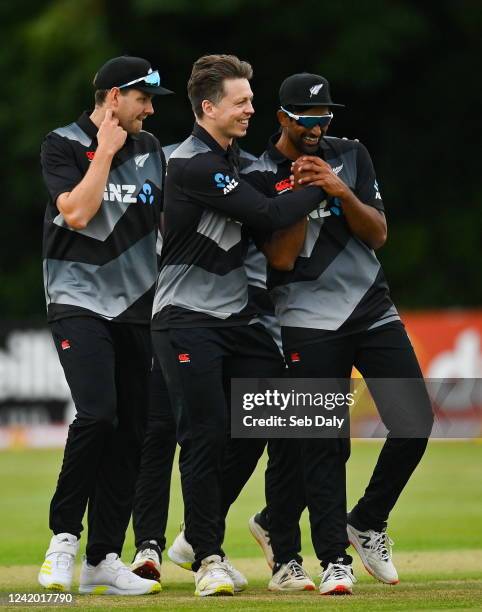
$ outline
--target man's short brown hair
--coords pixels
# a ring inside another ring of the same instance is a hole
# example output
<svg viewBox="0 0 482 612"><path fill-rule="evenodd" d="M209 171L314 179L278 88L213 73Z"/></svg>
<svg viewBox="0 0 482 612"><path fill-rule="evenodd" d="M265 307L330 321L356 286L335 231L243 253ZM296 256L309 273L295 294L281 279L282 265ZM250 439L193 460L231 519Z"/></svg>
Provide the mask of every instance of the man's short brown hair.
<svg viewBox="0 0 482 612"><path fill-rule="evenodd" d="M103 106L106 100L108 94L110 90L106 89L102 89L100 90L96 90L94 95L95 99L95 105L100 107ZM125 89L121 89L120 91L121 95L126 95L130 89L131 88L127 88Z"/></svg>
<svg viewBox="0 0 482 612"><path fill-rule="evenodd" d="M188 82L187 90L194 114L199 118L203 116L202 103L204 100L208 100L217 105L225 95L224 86L224 79L251 79L253 74L252 66L247 62L243 61L233 55L217 54L201 56L193 65L192 73Z"/></svg>
<svg viewBox="0 0 482 612"><path fill-rule="evenodd" d="M95 93L95 105L98 106L103 106L103 103L104 105L109 90L105 89L101 89L103 90L96 90Z"/></svg>

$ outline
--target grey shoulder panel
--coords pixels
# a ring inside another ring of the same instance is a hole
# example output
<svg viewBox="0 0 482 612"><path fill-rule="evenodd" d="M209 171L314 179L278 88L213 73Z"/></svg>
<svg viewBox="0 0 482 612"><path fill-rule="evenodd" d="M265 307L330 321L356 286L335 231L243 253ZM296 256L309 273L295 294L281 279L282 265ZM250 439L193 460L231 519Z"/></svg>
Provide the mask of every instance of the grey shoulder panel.
<svg viewBox="0 0 482 612"><path fill-rule="evenodd" d="M241 170L241 174L248 174L255 171L262 172L271 172L276 173L278 169L276 162L265 152L261 157L254 161L245 168Z"/></svg>
<svg viewBox="0 0 482 612"><path fill-rule="evenodd" d="M163 152L167 161L169 160L173 152L177 150L177 149L182 143L178 143L180 142L174 144L168 145L162 147Z"/></svg>
<svg viewBox="0 0 482 612"><path fill-rule="evenodd" d="M256 161L258 158L254 155L240 148L239 150L239 154L240 158L250 161Z"/></svg>
<svg viewBox="0 0 482 612"><path fill-rule="evenodd" d="M170 159L189 159L199 154L204 153L212 151L209 146L196 137L192 135L182 143L172 153L171 151Z"/></svg>
<svg viewBox="0 0 482 612"><path fill-rule="evenodd" d="M70 140L79 142L81 144L86 147L90 146L93 140L80 128L78 124L74 122L67 126L61 127L52 132L62 137Z"/></svg>

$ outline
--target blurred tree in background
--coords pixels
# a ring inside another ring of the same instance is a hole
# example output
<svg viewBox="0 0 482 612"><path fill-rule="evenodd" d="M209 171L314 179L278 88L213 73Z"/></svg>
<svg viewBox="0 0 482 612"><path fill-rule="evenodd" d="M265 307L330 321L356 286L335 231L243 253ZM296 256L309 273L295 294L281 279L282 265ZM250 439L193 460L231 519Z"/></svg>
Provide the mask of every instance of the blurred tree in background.
<svg viewBox="0 0 482 612"><path fill-rule="evenodd" d="M178 95L156 100L156 115L145 125L166 145L188 136L193 120L185 89L193 60L205 53L234 53L253 64L255 75L252 83L256 113L242 147L258 155L276 126L277 91L282 80L291 73L305 71L321 73L330 80L334 100L346 103L346 110L337 110L331 134L359 138L372 153L386 206L390 239L379 253L396 303L403 308L478 306L482 303L480 260L482 229L482 175L480 165L482 89L478 83L482 53L482 4L476 0L406 1L358 0L280 2L276 0L59 0L5 2L0 2L2 95L0 99L0 129L4 151L0 170L3 199L0 282L0 317L43 317L44 305L41 275L41 236L46 193L40 177L39 147L45 133L78 117L83 109L92 108L92 79L99 66L110 57L124 53L146 57L160 70L164 84Z"/></svg>

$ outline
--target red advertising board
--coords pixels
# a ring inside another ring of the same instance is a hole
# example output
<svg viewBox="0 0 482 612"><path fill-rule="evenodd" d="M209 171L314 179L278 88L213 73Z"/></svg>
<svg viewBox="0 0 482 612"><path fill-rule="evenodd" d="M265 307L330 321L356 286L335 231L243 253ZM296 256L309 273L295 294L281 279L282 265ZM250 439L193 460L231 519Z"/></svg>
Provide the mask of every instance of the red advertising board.
<svg viewBox="0 0 482 612"><path fill-rule="evenodd" d="M402 317L426 378L482 378L482 310L465 311L461 310L449 311L402 312Z"/></svg>
<svg viewBox="0 0 482 612"><path fill-rule="evenodd" d="M433 438L473 438L482 437L482 310L464 311L460 310L440 311L429 311L400 313L420 363L432 401L435 418L432 434ZM351 415L352 433L354 437L371 438L374 431L379 431L379 419L376 408L370 396L365 393L360 393L360 399ZM355 371L354 374L357 379L361 375Z"/></svg>

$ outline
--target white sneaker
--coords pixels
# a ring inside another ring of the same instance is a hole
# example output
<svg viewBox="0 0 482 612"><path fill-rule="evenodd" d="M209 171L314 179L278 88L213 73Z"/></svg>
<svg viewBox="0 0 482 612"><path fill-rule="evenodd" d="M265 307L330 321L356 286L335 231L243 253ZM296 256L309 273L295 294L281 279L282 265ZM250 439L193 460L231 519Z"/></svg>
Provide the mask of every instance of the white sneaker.
<svg viewBox="0 0 482 612"><path fill-rule="evenodd" d="M130 568L134 573L142 578L154 580L160 583L161 577L161 564L162 552L156 540L149 540L141 543L137 550Z"/></svg>
<svg viewBox="0 0 482 612"><path fill-rule="evenodd" d="M96 566L91 566L84 560L81 571L80 578L79 593L83 594L106 595L141 595L157 593L161 591L161 586L158 582L141 578L135 574L127 567L122 562L116 553L110 553Z"/></svg>
<svg viewBox="0 0 482 612"><path fill-rule="evenodd" d="M184 534L184 530L182 529L167 552L169 559L179 566L187 570L191 570L195 559L195 554L193 548L187 541Z"/></svg>
<svg viewBox="0 0 482 612"><path fill-rule="evenodd" d="M45 588L58 591L69 591L71 588L74 570L75 559L79 548L79 543L77 537L68 533L63 533L52 536L49 547L46 553L45 558L38 575L38 582Z"/></svg>
<svg viewBox="0 0 482 612"><path fill-rule="evenodd" d="M356 529L348 523L347 527L348 539L359 555L367 571L374 577L382 582L393 585L399 582L398 574L391 558L392 557L391 548L394 543L388 536L385 530L380 532L372 530L362 531Z"/></svg>
<svg viewBox="0 0 482 612"><path fill-rule="evenodd" d="M275 562L269 534L269 532L262 527L259 521L260 517L259 512L250 518L248 522L249 529L251 533L256 540L263 551L265 557L269 567L273 569Z"/></svg>
<svg viewBox="0 0 482 612"><path fill-rule="evenodd" d="M223 561L223 565L224 565L228 575L232 581L234 586L234 591L239 592L244 591L248 584L248 581L244 575L238 570L233 566L226 556Z"/></svg>
<svg viewBox="0 0 482 612"><path fill-rule="evenodd" d="M183 568L188 570L192 570L192 565L195 559L195 554L193 548L186 539L184 534L184 530L182 530L175 539L172 545L168 550L168 556L174 563ZM244 575L240 572L232 565L227 557L225 557L223 562L225 566L225 569L233 583L235 592L243 591L246 587L248 582Z"/></svg>
<svg viewBox="0 0 482 612"><path fill-rule="evenodd" d="M315 590L315 584L300 564L296 560L292 560L285 564L281 564L278 569L273 575L268 586L268 590L273 591L310 591Z"/></svg>
<svg viewBox="0 0 482 612"><path fill-rule="evenodd" d="M200 597L209 596L220 596L224 595L231 596L234 594L234 586L232 581L227 572L225 565L222 561L220 556L216 555L211 555L201 561L201 566L194 575L196 588L195 595Z"/></svg>
<svg viewBox="0 0 482 612"><path fill-rule="evenodd" d="M356 581L351 564L345 565L341 563L329 563L327 569L321 573L321 580L319 589L321 595L352 595L352 586Z"/></svg>

